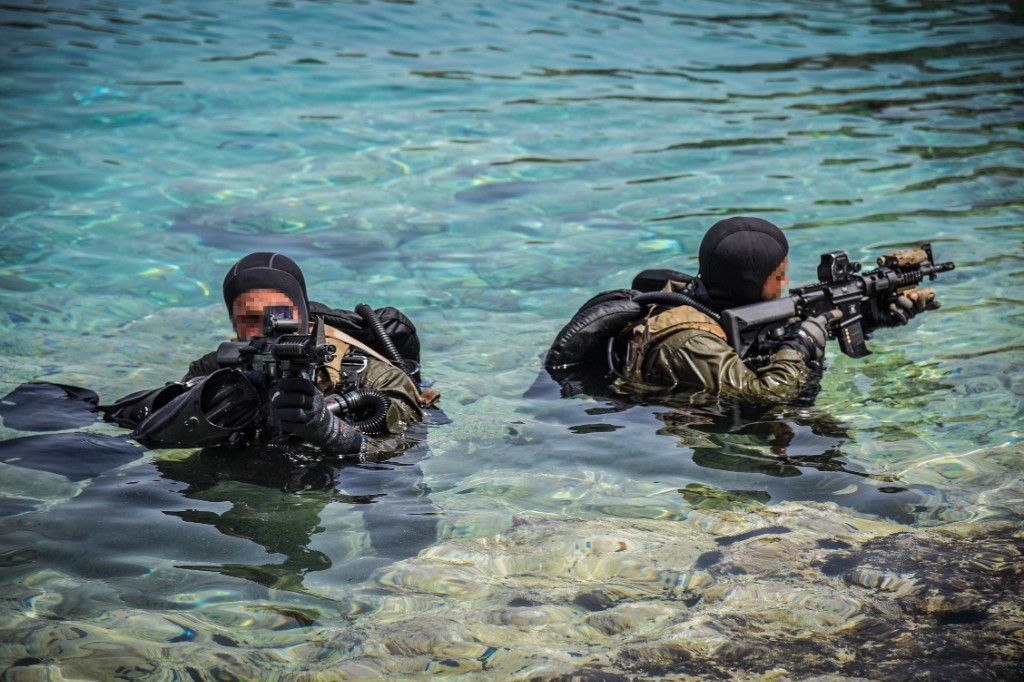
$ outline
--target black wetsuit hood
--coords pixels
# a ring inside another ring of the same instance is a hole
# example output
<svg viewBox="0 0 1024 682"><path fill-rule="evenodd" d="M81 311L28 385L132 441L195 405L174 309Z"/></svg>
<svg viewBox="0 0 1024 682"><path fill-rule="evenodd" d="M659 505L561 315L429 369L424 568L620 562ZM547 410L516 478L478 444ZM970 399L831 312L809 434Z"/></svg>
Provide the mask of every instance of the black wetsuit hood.
<svg viewBox="0 0 1024 682"><path fill-rule="evenodd" d="M284 255L270 252L257 252L246 256L233 265L226 275L223 284L224 298L230 317L234 301L240 294L262 288L278 290L288 296L298 308L300 324L300 329L305 329L308 323L308 305L305 281L300 268L294 261Z"/></svg>
<svg viewBox="0 0 1024 682"><path fill-rule="evenodd" d="M762 290L769 275L781 264L788 254L788 242L783 232L775 225L762 219L750 217L733 217L718 222L710 228L704 237L699 250L699 278L705 286L707 298L718 308L723 309L750 304L762 300Z"/></svg>

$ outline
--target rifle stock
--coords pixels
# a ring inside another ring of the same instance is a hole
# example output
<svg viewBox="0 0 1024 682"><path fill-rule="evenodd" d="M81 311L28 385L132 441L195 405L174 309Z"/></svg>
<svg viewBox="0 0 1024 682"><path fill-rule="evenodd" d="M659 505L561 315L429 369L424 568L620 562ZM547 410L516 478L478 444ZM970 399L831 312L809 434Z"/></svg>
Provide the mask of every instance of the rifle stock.
<svg viewBox="0 0 1024 682"><path fill-rule="evenodd" d="M722 312L721 323L736 353L742 358L746 357L755 346L766 346L775 332L782 329L787 321L796 316L796 306L793 296L728 309Z"/></svg>

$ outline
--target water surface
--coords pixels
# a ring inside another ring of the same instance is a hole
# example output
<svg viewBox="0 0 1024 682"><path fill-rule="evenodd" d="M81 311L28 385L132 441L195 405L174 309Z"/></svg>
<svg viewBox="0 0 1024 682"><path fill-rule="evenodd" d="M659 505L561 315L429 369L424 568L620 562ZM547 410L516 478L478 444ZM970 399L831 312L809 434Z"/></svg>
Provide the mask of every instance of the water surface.
<svg viewBox="0 0 1024 682"><path fill-rule="evenodd" d="M528 679L590 672L596 675L794 676L1005 678L1022 660L1021 565L1022 227L1024 19L1019 4L919 2L519 2L83 2L67 0L1 5L0 276L3 394L35 380L90 388L104 401L172 379L228 333L219 285L228 264L252 250L279 250L301 262L313 298L350 309L361 301L403 309L421 328L427 377L435 381L452 424L428 428L428 443L376 466L281 471L187 451L146 452L61 397L39 395L41 411L68 418L64 429L3 416L0 541L0 660L11 675L154 679L319 674L417 677L438 673ZM935 283L944 308L872 339L873 356L854 361L831 350L822 396L813 409L780 408L753 419L661 406L624 406L537 386L539 355L578 306L598 290L623 287L646 266L694 271L700 238L713 221L737 213L769 218L789 234L792 284L812 281L820 252L842 249L869 265L881 252L926 241L958 268ZM104 465L52 473L62 455Z"/></svg>

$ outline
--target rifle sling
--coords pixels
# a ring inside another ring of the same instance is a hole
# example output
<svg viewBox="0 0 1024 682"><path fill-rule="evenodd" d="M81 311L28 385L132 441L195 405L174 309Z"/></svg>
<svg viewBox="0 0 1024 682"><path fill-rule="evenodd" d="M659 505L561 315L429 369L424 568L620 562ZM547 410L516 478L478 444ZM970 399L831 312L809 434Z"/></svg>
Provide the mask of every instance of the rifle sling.
<svg viewBox="0 0 1024 682"><path fill-rule="evenodd" d="M357 348L371 356L392 366L392 362L379 353L363 343L342 331L330 326L325 325L325 336L342 342L351 347ZM341 353L339 348L339 358L348 353Z"/></svg>

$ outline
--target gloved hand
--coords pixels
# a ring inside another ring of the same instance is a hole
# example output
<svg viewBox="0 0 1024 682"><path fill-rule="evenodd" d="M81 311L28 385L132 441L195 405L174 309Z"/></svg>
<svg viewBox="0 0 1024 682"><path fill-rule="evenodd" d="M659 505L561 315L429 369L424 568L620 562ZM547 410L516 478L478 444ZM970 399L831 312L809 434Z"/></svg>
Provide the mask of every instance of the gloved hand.
<svg viewBox="0 0 1024 682"><path fill-rule="evenodd" d="M791 327L779 348L791 348L798 351L803 355L805 363L811 361L820 361L825 355L825 343L828 337L828 329L831 324L843 317L842 310L836 309L805 320Z"/></svg>
<svg viewBox="0 0 1024 682"><path fill-rule="evenodd" d="M271 403L274 417L278 419L282 430L297 436L328 454L345 455L365 452L366 442L362 435L351 425L337 417L327 409L323 396L311 380L301 377L286 377L278 381Z"/></svg>
<svg viewBox="0 0 1024 682"><path fill-rule="evenodd" d="M905 325L920 312L927 310L933 310L941 307L939 302L933 299L928 298L915 291L910 293L909 295L903 294L898 295L894 302L890 303L889 310L892 316L892 321L894 326L901 326Z"/></svg>

